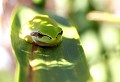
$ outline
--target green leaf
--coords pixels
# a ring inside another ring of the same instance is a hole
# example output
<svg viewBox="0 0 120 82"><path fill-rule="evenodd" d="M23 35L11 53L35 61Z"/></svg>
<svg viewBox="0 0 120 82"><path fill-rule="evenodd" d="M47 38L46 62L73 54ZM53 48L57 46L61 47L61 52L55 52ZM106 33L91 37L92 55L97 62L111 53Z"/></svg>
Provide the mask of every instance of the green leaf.
<svg viewBox="0 0 120 82"><path fill-rule="evenodd" d="M49 13L49 15L53 17L58 23L59 25L63 30L63 38L62 42L59 46L53 47L42 47L33 45L29 43L28 43L20 37L20 31L22 27L22 24L27 20L38 14L39 13L35 11L26 7L20 6L19 5L15 13L14 14L12 23L11 28L11 38L12 46L18 61L20 70L18 71L19 73L18 82L85 82L89 80L90 79L90 75L88 69L88 67L86 61L84 52L79 40L79 36L76 29L73 25L71 25L69 21L65 19Z"/></svg>

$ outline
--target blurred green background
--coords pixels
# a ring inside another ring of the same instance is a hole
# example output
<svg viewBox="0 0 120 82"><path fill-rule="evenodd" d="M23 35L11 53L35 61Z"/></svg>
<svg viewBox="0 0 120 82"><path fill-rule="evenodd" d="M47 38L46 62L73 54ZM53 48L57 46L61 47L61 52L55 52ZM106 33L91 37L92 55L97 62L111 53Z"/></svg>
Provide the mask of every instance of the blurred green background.
<svg viewBox="0 0 120 82"><path fill-rule="evenodd" d="M31 7L35 8L36 7L51 12L68 19L75 25L77 29L80 36L80 40L84 50L89 67L89 70L91 75L94 80L94 82L120 82L120 70L119 72L120 66L120 1L118 0L9 0L11 1L5 0L1 0L0 17L0 38L2 38L0 41L0 53L1 51L0 58L0 82L13 82L15 74L15 70L16 62L14 55L12 53L11 45L9 37L9 32L12 12L14 8L15 8L17 4L22 4Z"/></svg>

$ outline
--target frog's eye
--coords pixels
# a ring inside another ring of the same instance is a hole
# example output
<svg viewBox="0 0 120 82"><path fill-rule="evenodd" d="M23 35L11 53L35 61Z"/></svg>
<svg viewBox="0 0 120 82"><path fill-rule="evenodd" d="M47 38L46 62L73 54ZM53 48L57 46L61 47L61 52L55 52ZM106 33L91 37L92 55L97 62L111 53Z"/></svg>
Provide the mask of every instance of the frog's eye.
<svg viewBox="0 0 120 82"><path fill-rule="evenodd" d="M40 38L42 38L43 36L47 36L45 35L44 35L39 32L38 32L37 36Z"/></svg>
<svg viewBox="0 0 120 82"><path fill-rule="evenodd" d="M63 33L63 32L62 30L59 34L58 32L58 35L62 35Z"/></svg>
<svg viewBox="0 0 120 82"><path fill-rule="evenodd" d="M50 36L43 34L40 32L33 32L32 31L31 36L37 36L35 37L39 36L37 37L42 38L44 36L49 37L47 38L52 39Z"/></svg>
<svg viewBox="0 0 120 82"><path fill-rule="evenodd" d="M59 33L58 34L56 37L57 39L58 36L63 34L63 31L62 31Z"/></svg>
<svg viewBox="0 0 120 82"><path fill-rule="evenodd" d="M43 34L39 32L38 31L38 35L36 35L40 38L42 38L44 36L49 37L47 38L52 39L50 36Z"/></svg>

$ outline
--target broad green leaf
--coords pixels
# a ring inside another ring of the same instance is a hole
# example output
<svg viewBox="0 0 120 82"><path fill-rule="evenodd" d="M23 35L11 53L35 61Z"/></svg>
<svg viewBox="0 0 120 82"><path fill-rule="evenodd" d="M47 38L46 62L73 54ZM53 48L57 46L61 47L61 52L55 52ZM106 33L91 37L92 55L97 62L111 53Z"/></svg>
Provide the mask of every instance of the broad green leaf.
<svg viewBox="0 0 120 82"><path fill-rule="evenodd" d="M65 19L57 16L56 15L48 14L51 16L57 21L59 25L63 30L63 38L62 42L59 46L53 47L42 47L33 45L29 43L28 43L20 37L20 31L22 27L22 24L29 19L38 14L39 13L35 11L26 7L20 6L19 5L15 13L14 14L12 23L11 28L11 38L12 46L19 64L19 71L18 82L86 82L90 79L90 75L88 69L88 67L86 61L84 52L79 40L79 36L75 27L68 22L69 21Z"/></svg>

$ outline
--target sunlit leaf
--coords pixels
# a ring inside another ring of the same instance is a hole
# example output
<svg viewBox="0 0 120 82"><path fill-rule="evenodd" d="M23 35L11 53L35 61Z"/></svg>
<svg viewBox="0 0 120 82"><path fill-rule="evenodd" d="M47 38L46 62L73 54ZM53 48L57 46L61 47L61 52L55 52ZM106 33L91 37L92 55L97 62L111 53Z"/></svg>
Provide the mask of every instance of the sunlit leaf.
<svg viewBox="0 0 120 82"><path fill-rule="evenodd" d="M26 42L25 40L20 37L19 38L20 31L22 27L22 24L29 19L38 14L38 12L32 10L26 7L22 7L20 5L17 9L13 18L13 20L11 28L11 38L13 49L19 63L19 78L18 82L87 82L90 77L86 61L84 53L81 45L79 39L80 39L78 34L76 28L68 22L68 20L57 16L49 13L49 15L55 19L63 30L63 38L62 42L59 46L53 47L44 47L36 46Z"/></svg>

